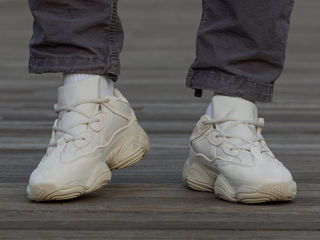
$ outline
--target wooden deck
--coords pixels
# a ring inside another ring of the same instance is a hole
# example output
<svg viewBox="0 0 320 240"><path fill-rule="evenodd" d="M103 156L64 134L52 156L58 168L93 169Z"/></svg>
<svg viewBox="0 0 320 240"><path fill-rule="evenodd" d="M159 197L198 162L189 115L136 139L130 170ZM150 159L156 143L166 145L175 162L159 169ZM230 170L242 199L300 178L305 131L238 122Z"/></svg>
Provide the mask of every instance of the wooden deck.
<svg viewBox="0 0 320 240"><path fill-rule="evenodd" d="M0 192L0 239L277 239L320 239L320 47L320 23L319 18L320 4L319 0L297 0L290 34L286 68L278 82L273 103L260 105L260 115L266 119L265 136L274 152L292 172L298 184L298 197L292 202L249 206L229 203L218 199L213 194L196 192L187 189L181 179L181 169L188 153L188 138L196 121L205 110L210 94L201 99L194 98L192 91L184 87L186 71L194 56L194 40L200 16L200 1L182 0L120 0L120 12L126 32L126 44L122 59L123 71L118 86L132 103L141 122L150 136L152 145L151 150L143 160L135 166L114 173L111 184L92 194L73 201L37 204L29 202L24 194L29 175L45 151L49 137L51 125L55 117L52 107L56 100L56 89L61 83L60 75L31 75L27 74L28 45L32 20L26 1L16 0L0 0Z"/></svg>

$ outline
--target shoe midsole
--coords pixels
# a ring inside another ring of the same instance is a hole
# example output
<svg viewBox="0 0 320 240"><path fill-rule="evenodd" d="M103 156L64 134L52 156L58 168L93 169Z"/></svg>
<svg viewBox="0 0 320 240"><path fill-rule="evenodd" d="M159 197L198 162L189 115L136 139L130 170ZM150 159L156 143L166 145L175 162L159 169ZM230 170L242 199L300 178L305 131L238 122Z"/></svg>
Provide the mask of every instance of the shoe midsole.
<svg viewBox="0 0 320 240"><path fill-rule="evenodd" d="M184 174L184 179L187 180L187 178L192 179L199 179L199 173L197 177L195 172L190 174L189 170L193 164L193 167L191 168L201 170L203 171L202 175L206 174L207 175L215 175L213 186L215 187L222 186L227 191L232 194L233 197L236 197L237 194L242 192L247 193L254 193L259 192L264 185L260 186L243 186L239 187L233 186L229 183L227 179L218 169L214 167L214 163L208 159L202 154L198 154L194 152L191 146L189 156L189 157L185 165ZM287 185L289 189L292 185L296 185L294 181L286 183L271 183L276 186L280 184L281 185ZM200 184L207 184L208 186L212 186L212 181L203 182L203 176ZM195 182L192 183L195 184Z"/></svg>

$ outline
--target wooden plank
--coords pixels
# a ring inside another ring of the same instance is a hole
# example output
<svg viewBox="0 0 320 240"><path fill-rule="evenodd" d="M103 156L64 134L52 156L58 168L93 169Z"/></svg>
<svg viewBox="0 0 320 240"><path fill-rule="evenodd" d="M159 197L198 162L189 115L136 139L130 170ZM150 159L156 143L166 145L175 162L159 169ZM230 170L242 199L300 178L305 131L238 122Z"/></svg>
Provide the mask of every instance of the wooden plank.
<svg viewBox="0 0 320 240"><path fill-rule="evenodd" d="M123 239L141 240L142 239L157 239L161 240L166 239L190 239L205 240L209 239L224 240L232 239L247 240L249 235L251 239L268 240L272 239L281 240L298 240L305 239L306 235L311 240L318 240L319 236L317 232L307 231L242 231L234 230L236 231L214 230L198 230L191 229L187 230L181 230L171 231L163 230L127 231L108 231L104 230L100 231L63 231L59 230L53 231L26 231L22 230L10 231L2 231L2 238L8 240L20 238L36 240L41 239L46 239L51 240L62 239L61 236L67 239L99 239L104 240L109 238L114 240Z"/></svg>
<svg viewBox="0 0 320 240"><path fill-rule="evenodd" d="M61 74L27 75L28 43L31 33L32 18L26 2L15 0L0 0L0 53L2 57L0 61L0 239L204 239L320 239L320 167L319 163L320 149L320 82L319 55L320 22L313 20L318 18L320 2L316 0L297 0L294 12L287 56L286 68L276 85L274 102L266 104L259 104L260 113L266 120L264 135L274 152L292 172L297 181L299 190L297 198L292 202L249 206L222 201L211 193L200 193L187 189L181 179L181 169L188 154L188 138L196 121L204 112L211 96L208 91L202 99L193 98L193 92L184 87L186 72L194 57L194 41L201 14L201 1L169 0L120 0L120 13L126 33L126 41L122 59L122 74L117 86L131 102L143 126L150 135L151 149L145 159L133 167L113 172L112 183L92 194L74 201L38 204L30 203L25 197L25 188L30 174L45 151L49 137L51 125L55 117L52 107L56 100L56 88L62 84Z"/></svg>

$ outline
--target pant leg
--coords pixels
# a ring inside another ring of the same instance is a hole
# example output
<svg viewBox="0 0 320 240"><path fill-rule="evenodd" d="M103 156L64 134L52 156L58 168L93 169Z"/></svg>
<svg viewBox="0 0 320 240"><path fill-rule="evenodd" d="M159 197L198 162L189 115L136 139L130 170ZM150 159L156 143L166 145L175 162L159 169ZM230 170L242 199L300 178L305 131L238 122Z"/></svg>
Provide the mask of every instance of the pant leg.
<svg viewBox="0 0 320 240"><path fill-rule="evenodd" d="M117 13L117 4L118 0L94 0L90 1L80 0L29 0L29 5L34 18L33 31L33 35L30 41L30 48L29 71L33 73L63 72L70 73L77 73L100 74L108 75L115 81L120 71L119 55L123 45L123 31L120 20Z"/></svg>
<svg viewBox="0 0 320 240"><path fill-rule="evenodd" d="M190 68L187 78L187 87L200 90L199 96L202 90L212 90L217 93L241 97L253 101L261 101L266 102L271 101L274 83L282 71L284 63L286 46L290 17L295 0L269 0L265 1L249 0L203 0L203 14L197 37L196 54L196 59Z"/></svg>

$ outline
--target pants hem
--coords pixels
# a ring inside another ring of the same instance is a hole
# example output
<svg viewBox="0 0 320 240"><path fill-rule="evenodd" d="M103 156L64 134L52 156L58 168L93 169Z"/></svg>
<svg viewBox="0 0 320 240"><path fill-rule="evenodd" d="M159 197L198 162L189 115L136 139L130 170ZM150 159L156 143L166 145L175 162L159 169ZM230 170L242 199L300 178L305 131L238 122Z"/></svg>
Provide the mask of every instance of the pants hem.
<svg viewBox="0 0 320 240"><path fill-rule="evenodd" d="M111 57L103 59L96 57L62 57L42 56L31 54L29 60L29 73L35 73L39 74L46 73L56 73L60 72L69 73L77 73L96 74L109 76L113 81L116 81L120 72L120 63L119 58Z"/></svg>
<svg viewBox="0 0 320 240"><path fill-rule="evenodd" d="M263 83L242 77L231 75L213 70L196 70L190 69L187 78L186 86L193 89L210 90L214 91L217 94L222 94L230 96L240 97L250 101L271 102L273 93L274 84L268 83Z"/></svg>

